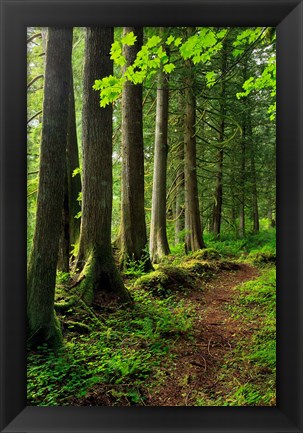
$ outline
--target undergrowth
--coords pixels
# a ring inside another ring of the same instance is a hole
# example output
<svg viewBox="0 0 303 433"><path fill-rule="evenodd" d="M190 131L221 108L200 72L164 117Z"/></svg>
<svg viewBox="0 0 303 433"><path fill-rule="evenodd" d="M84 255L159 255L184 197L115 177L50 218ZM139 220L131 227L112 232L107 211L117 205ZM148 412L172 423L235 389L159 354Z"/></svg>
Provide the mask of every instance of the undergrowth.
<svg viewBox="0 0 303 433"><path fill-rule="evenodd" d="M64 348L56 355L45 347L40 347L38 351L29 353L28 358L28 404L38 406L67 405L77 405L79 400L88 394L94 386L107 387L107 393L111 394L111 405L118 405L122 398L131 405L138 404L142 405L144 397L140 391L147 377L156 377L159 366L170 362L169 348L181 333L189 333L192 325L189 315L182 302L171 298L160 300L151 299L146 292L137 290L132 293L136 304L131 310L119 309L109 314L100 314L93 319L86 316L86 322L90 322L91 332L87 335L80 335L73 333L71 328L65 338L66 342ZM69 314L74 313L71 307Z"/></svg>
<svg viewBox="0 0 303 433"><path fill-rule="evenodd" d="M226 264L245 261L259 267L261 275L258 279L243 284L237 288L238 297L227 307L231 316L243 324L243 335L236 336L237 345L218 371L219 390L212 395L199 391L196 395L196 406L222 406L275 405L275 374L276 370L275 333L275 270L273 266L275 259L275 229L252 234L243 239L234 239L230 236L222 236L220 241L209 235L205 235L206 249L185 256L180 244L172 248L172 254L166 257L159 266L155 266L156 272L145 274L142 266L133 263L126 275L134 303L133 308L93 309L81 304L68 301L69 274L58 273L57 280L56 298L59 302L57 312L63 325L65 345L57 355L45 347L28 353L28 405L43 406L66 405L90 405L89 396L95 392L106 397L99 405L145 405L148 385L152 389L163 381L162 372L172 366L174 359L172 348L179 337L192 339L195 314L184 300L193 285L203 289L203 281L217 272L219 268L232 270L237 268L226 268ZM253 329L253 333L247 336L247 329ZM61 304L68 307L60 309Z"/></svg>

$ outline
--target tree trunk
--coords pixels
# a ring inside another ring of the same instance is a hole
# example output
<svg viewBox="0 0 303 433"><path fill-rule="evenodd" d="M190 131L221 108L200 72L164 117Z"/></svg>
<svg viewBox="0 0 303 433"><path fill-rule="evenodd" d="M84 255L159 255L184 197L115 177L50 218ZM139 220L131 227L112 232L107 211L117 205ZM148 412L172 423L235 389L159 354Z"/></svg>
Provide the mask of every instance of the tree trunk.
<svg viewBox="0 0 303 433"><path fill-rule="evenodd" d="M241 153L241 161L240 184L240 194L239 217L239 236L244 238L245 234L245 180L246 158L246 124L245 119L242 128Z"/></svg>
<svg viewBox="0 0 303 433"><path fill-rule="evenodd" d="M223 173L223 156L224 158L223 148L218 151L216 182L215 195L213 210L213 227L212 227L214 235L218 238L220 237L222 209L223 189L222 181ZM221 131L220 134L221 137Z"/></svg>
<svg viewBox="0 0 303 433"><path fill-rule="evenodd" d="M100 79L113 73L113 64L110 58L109 54L113 40L113 28L87 27L84 69L83 106L82 126L83 136L83 171L82 214L80 240L77 268L83 269L81 275L80 292L86 302L91 304L97 292L102 292L102 296L122 301L129 301L130 297L122 281L114 262L111 245L111 229L113 185L112 178L112 105L100 109L99 94L92 89L95 79Z"/></svg>
<svg viewBox="0 0 303 433"><path fill-rule="evenodd" d="M224 136L226 104L225 98L226 90L226 84L223 76L221 83L220 98L220 117L219 134L218 141L220 147L218 151L217 161L217 172L216 179L215 198L214 202L213 223L213 232L216 237L220 237L221 222L222 212L223 190L223 185L222 181L223 175L223 164L224 152L223 148ZM223 42L221 65L221 74L223 75L226 70L227 64L227 48L226 41Z"/></svg>
<svg viewBox="0 0 303 433"><path fill-rule="evenodd" d="M185 105L184 128L184 149L185 163L184 168L185 190L185 228L186 232L185 237L185 248L186 252L198 250L205 247L204 241L203 240L199 208L197 179L196 168L196 148L195 125L196 120L195 111L195 97L193 87L193 81L192 66L190 61L186 61L187 76L185 80Z"/></svg>
<svg viewBox="0 0 303 433"><path fill-rule="evenodd" d="M168 126L168 87L166 75L163 71L160 71L158 77L156 116L155 144L154 155L154 169L153 180L152 203L150 237L150 254L153 263L158 263L161 257L170 253L167 237L166 228L166 187L167 165L167 158L168 146L167 142Z"/></svg>
<svg viewBox="0 0 303 433"><path fill-rule="evenodd" d="M145 270L153 269L151 263L147 249L147 238L144 205L144 158L143 135L142 100L142 86L139 84L135 85L128 81L123 85L122 98L122 191L121 214L121 231L120 235L121 255L121 266L126 269L130 261L144 263ZM143 28L124 27L124 35L132 31L137 37L136 43L132 46L123 46L123 54L126 58L127 66L133 63L143 43Z"/></svg>
<svg viewBox="0 0 303 433"><path fill-rule="evenodd" d="M67 173L65 173L64 186L64 197L62 213L61 235L60 237L59 244L58 261L57 266L57 270L65 273L69 273L69 266L70 244L70 234L69 207L68 188L67 177Z"/></svg>
<svg viewBox="0 0 303 433"><path fill-rule="evenodd" d="M176 175L176 181L177 185L176 189L175 212L175 245L176 245L182 242L184 243L184 236L180 233L184 232L185 225L184 216L184 167L184 143L183 141L178 144L177 159L178 169ZM178 103L180 112L180 116L184 117L183 109L184 107L184 101L180 93ZM183 128L181 118L179 123L181 127L178 126L177 133L182 137Z"/></svg>
<svg viewBox="0 0 303 433"><path fill-rule="evenodd" d="M248 97L244 98L242 103L243 107L242 122L242 131L241 148L240 183L240 192L239 215L239 236L244 238L245 234L245 188L246 184L245 180L246 160L246 151L247 129L247 98ZM245 82L247 78L247 60L244 65L243 74L243 82Z"/></svg>
<svg viewBox="0 0 303 433"><path fill-rule="evenodd" d="M73 76L72 78L72 87L70 95L70 103L69 120L67 142L67 176L68 198L69 217L70 235L70 246L71 246L77 243L79 239L81 218L74 218L81 211L81 207L78 198L82 188L81 183L81 178L80 174L73 176L74 170L80 167L79 158L77 135L74 92L73 85Z"/></svg>
<svg viewBox="0 0 303 433"><path fill-rule="evenodd" d="M182 142L179 151L179 155L178 162L181 164L178 171L176 176L178 185L176 189L176 198L175 207L176 205L175 214L176 214L175 219L175 245L180 244L178 243L184 242L184 237L180 235L184 229L184 162L183 164L184 158L184 146Z"/></svg>
<svg viewBox="0 0 303 433"><path fill-rule="evenodd" d="M250 112L247 121L247 130L248 140L250 144L250 152L251 172L252 194L252 208L253 230L254 234L259 232L259 218L258 201L257 184L257 180L255 164L255 150L254 146L255 146L253 138L251 119L251 114Z"/></svg>
<svg viewBox="0 0 303 433"><path fill-rule="evenodd" d="M28 288L27 311L29 343L34 346L46 343L55 348L61 344L62 340L61 330L54 313L54 299L59 240L61 229L63 201L64 197L64 182L66 162L66 156L68 117L68 100L70 88L70 76L72 41L72 29L61 29L52 27L48 29L47 53L46 57L43 114L42 136L40 157L39 182L35 231L28 269Z"/></svg>
<svg viewBox="0 0 303 433"><path fill-rule="evenodd" d="M63 272L69 272L70 251L71 252L74 246L78 241L80 229L80 219L74 217L80 212L81 208L78 199L79 194L81 190L81 180L80 173L73 177L73 171L77 168L79 168L79 158L77 138L75 112L75 106L73 84L73 79L72 68L71 71L71 88L69 100L69 112L68 121L66 167L64 202L62 220L62 231L60 239L59 248L58 269Z"/></svg>

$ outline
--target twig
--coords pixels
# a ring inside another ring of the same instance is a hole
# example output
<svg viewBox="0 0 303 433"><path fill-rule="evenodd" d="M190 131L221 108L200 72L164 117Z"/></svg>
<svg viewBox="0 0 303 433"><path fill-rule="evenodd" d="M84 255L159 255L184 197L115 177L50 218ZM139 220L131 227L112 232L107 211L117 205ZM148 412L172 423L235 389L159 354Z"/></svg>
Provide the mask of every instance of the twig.
<svg viewBox="0 0 303 433"><path fill-rule="evenodd" d="M187 405L189 396L191 394L192 390L193 389L190 389L185 399L185 406L188 406L188 403Z"/></svg>
<svg viewBox="0 0 303 433"><path fill-rule="evenodd" d="M27 85L27 89L32 85L39 79L45 77L43 76L45 75L41 74L37 76L30 81Z"/></svg>
<svg viewBox="0 0 303 433"><path fill-rule="evenodd" d="M209 340L208 345L208 352L211 357L213 357L213 356L210 352L210 345L212 338L212 336Z"/></svg>

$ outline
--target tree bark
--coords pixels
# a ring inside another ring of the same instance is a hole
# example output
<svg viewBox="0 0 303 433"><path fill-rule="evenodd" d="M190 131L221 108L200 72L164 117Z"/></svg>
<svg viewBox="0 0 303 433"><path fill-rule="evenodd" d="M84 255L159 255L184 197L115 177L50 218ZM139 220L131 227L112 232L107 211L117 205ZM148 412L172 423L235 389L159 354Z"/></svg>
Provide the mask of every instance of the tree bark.
<svg viewBox="0 0 303 433"><path fill-rule="evenodd" d="M78 199L79 194L81 191L81 180L80 173L73 177L73 171L77 168L79 168L79 158L77 137L75 111L72 68L71 71L71 88L69 100L68 130L67 134L66 167L64 202L62 217L62 231L60 239L59 248L58 270L65 272L69 272L70 252L72 251L73 247L78 241L80 230L80 219L74 217L80 212L81 208Z"/></svg>
<svg viewBox="0 0 303 433"><path fill-rule="evenodd" d="M185 191L185 248L186 252L198 250L205 247L202 234L199 206L196 167L196 148L195 125L196 120L195 105L195 97L193 87L194 78L193 80L192 66L190 61L186 61L186 65L187 75L185 81L185 105L184 128L184 148L185 162L184 169Z"/></svg>
<svg viewBox="0 0 303 433"><path fill-rule="evenodd" d="M82 188L81 183L81 178L80 174L73 176L74 170L80 167L77 134L75 110L75 104L73 84L73 76L72 79L72 86L70 96L70 102L69 119L67 141L67 176L68 198L69 217L70 235L70 246L71 246L77 243L79 239L81 219L74 217L81 211L81 207L78 198Z"/></svg>
<svg viewBox="0 0 303 433"><path fill-rule="evenodd" d="M92 87L95 80L113 74L113 64L110 58L109 54L113 40L113 28L87 27L85 53L84 72L83 105L82 127L83 135L83 168L82 214L80 240L77 268L83 271L78 280L82 279L79 290L86 302L91 305L97 292L101 292L105 297L114 298L123 302L131 300L128 292L124 286L114 261L112 253L111 239L112 198L113 192L112 169L112 106L100 108L98 93L94 91Z"/></svg>
<svg viewBox="0 0 303 433"><path fill-rule="evenodd" d="M216 183L214 204L213 215L213 232L216 237L220 238L221 223L222 213L223 191L223 184L222 180L223 176L223 164L224 152L223 148L224 136L226 104L225 98L226 90L226 84L223 76L221 83L220 96L220 118L219 131L218 142L220 147L218 151L217 160L217 166ZM221 66L221 75L223 75L226 70L227 64L227 48L226 43L224 40L222 49Z"/></svg>
<svg viewBox="0 0 303 433"><path fill-rule="evenodd" d="M244 238L245 234L245 180L246 158L246 122L245 118L242 127L241 152L241 161L240 184L240 193L239 216L239 236Z"/></svg>
<svg viewBox="0 0 303 433"><path fill-rule="evenodd" d="M152 269L151 263L147 249L147 238L144 205L144 157L143 134L142 101L142 86L139 84L135 85L128 81L123 85L122 98L122 189L121 212L121 231L120 235L121 257L121 266L126 269L131 261L144 263L144 270ZM123 31L124 35L132 31L137 37L136 43L132 46L123 46L123 54L126 59L126 66L132 64L143 43L143 28L125 27Z"/></svg>
<svg viewBox="0 0 303 433"><path fill-rule="evenodd" d="M240 192L239 215L239 236L244 238L245 234L245 189L246 183L245 179L246 161L246 151L247 129L247 98L244 98L242 102L243 106L242 123L242 128L241 151L240 176ZM243 74L243 82L245 82L247 78L247 60L244 65Z"/></svg>
<svg viewBox="0 0 303 433"><path fill-rule="evenodd" d="M252 210L253 230L254 234L259 232L259 218L258 201L257 184L257 180L255 162L255 145L253 137L252 127L251 120L252 113L250 112L247 119L247 129L248 141L250 144L250 153L251 173L252 195Z"/></svg>
<svg viewBox="0 0 303 433"><path fill-rule="evenodd" d="M184 236L180 236L183 231L185 222L184 221L184 143L181 143L178 154L178 161L180 165L176 175L178 184L176 191L176 200L175 205L176 207L175 212L176 216L175 227L175 245L180 244L178 243L184 242Z"/></svg>
<svg viewBox="0 0 303 433"><path fill-rule="evenodd" d="M34 346L46 343L55 348L61 345L62 339L61 330L54 313L54 301L57 261L64 193L64 181L66 162L66 156L68 117L68 100L70 88L70 76L72 41L72 29L62 29L53 27L48 29L47 54L46 58L42 134L39 175L39 185L37 203L36 224L35 231L28 269L28 296L27 303L28 337L29 344Z"/></svg>
<svg viewBox="0 0 303 433"><path fill-rule="evenodd" d="M167 141L168 129L168 113L169 95L167 79L164 72L161 69L158 74L157 102L156 109L156 125L155 136L154 159L153 187L152 194L151 229L150 230L150 255L153 263L158 263L163 256L170 253L166 230L166 188L167 166L167 159L168 145Z"/></svg>

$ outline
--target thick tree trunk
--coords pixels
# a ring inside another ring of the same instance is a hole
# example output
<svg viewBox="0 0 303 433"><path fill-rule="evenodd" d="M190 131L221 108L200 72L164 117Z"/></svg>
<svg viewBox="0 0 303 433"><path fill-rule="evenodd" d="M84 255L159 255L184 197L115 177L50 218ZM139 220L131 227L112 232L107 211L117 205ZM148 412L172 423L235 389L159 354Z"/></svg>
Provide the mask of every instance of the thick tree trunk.
<svg viewBox="0 0 303 433"><path fill-rule="evenodd" d="M158 78L156 117L155 146L154 153L154 169L153 180L152 203L151 219L150 238L150 254L153 263L158 263L161 257L170 253L167 237L166 228L166 187L167 165L167 158L168 146L167 142L168 126L168 89L167 80L164 72L160 70Z"/></svg>
<svg viewBox="0 0 303 433"><path fill-rule="evenodd" d="M186 62L187 76L185 82L185 105L184 128L184 150L185 162L184 169L185 191L185 228L186 232L185 237L185 248L186 252L198 250L205 247L204 241L203 241L199 207L196 167L196 148L195 125L196 120L195 109L195 97L193 87L193 75L191 70L192 66L189 60Z"/></svg>
<svg viewBox="0 0 303 433"><path fill-rule="evenodd" d="M70 76L72 41L72 29L61 29L52 27L48 29L47 53L46 57L43 114L42 136L40 158L39 181L35 232L28 270L28 297L27 302L28 336L29 343L34 346L46 343L55 348L61 344L62 339L61 330L54 313L54 299L59 240L61 229L64 192L64 180L65 176L68 116L68 103L70 87Z"/></svg>
<svg viewBox="0 0 303 433"><path fill-rule="evenodd" d="M144 205L144 158L143 135L142 100L142 85L135 85L128 81L123 85L122 100L122 192L121 215L121 231L120 235L121 255L121 266L127 268L129 261L144 263L145 270L153 269L151 263L147 249L147 238ZM127 66L133 63L143 43L143 28L126 27L124 30L124 35L132 31L137 37L136 43L132 46L123 46L123 53L127 62Z"/></svg>
<svg viewBox="0 0 303 433"><path fill-rule="evenodd" d="M83 104L82 129L83 133L83 171L82 214L79 253L77 268L82 269L80 291L87 304L92 302L97 292L101 292L104 296L123 301L129 301L130 297L122 281L114 262L111 245L112 192L113 187L112 180L112 106L101 108L99 102L99 94L92 89L95 80L113 73L113 64L110 58L109 54L113 38L113 28L92 27L87 29L85 52L84 73Z"/></svg>

